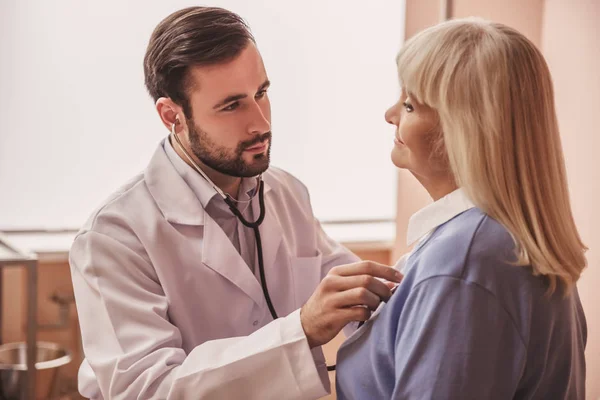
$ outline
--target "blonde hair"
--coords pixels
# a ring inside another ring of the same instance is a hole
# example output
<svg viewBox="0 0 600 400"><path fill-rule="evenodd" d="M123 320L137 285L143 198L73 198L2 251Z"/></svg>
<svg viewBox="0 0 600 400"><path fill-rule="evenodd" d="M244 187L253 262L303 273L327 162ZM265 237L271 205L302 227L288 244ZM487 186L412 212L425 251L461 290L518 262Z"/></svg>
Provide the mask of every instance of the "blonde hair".
<svg viewBox="0 0 600 400"><path fill-rule="evenodd" d="M563 156L555 110L551 75L542 54L524 35L507 26L473 18L445 22L421 32L406 42L397 59L400 80L405 92L419 102L428 105L437 111L451 170L458 186L463 188L474 204L506 227L516 241L517 265L532 267L534 275L546 276L551 294L561 282L569 292L586 266L585 253L586 249L577 231L571 210Z"/></svg>

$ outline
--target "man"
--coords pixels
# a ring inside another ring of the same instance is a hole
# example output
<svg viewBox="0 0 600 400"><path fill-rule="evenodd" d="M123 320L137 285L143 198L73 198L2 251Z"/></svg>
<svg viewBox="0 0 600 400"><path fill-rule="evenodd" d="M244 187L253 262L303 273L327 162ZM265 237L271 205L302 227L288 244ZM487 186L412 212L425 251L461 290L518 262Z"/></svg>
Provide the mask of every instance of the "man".
<svg viewBox="0 0 600 400"><path fill-rule="evenodd" d="M145 81L161 120L172 134L160 144L146 170L114 194L86 223L71 248L70 261L86 359L78 373L81 393L95 399L213 399L317 398L326 394L329 386L321 345L330 341L348 322L365 320L381 301L390 297L390 285L375 278L399 282L399 276L392 268L358 260L356 256L326 236L313 216L306 187L288 173L268 166L272 134L267 74L251 33L239 16L219 8L192 7L173 13L157 26L150 40L144 62ZM252 225L264 212L264 220L257 230ZM235 216L234 211L250 224L249 228Z"/></svg>

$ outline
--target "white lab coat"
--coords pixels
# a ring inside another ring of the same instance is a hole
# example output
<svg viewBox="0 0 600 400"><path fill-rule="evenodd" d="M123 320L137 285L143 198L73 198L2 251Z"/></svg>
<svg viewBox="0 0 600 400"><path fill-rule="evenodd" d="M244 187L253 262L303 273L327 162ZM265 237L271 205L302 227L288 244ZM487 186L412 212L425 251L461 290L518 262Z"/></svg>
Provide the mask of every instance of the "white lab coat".
<svg viewBox="0 0 600 400"><path fill-rule="evenodd" d="M331 267L358 261L356 256L326 236L313 216L307 190L298 180L281 170L270 168L264 175L266 216L260 228L263 243L266 278L273 304L280 318L273 322L260 284L226 235L202 207L197 198L172 166L161 143L146 170L110 198L89 220L75 239L70 255L71 270L86 359L80 368L79 381L81 394L96 399L308 399L327 395L329 382L321 349L310 351L299 319L299 310ZM258 202L253 202L254 215L258 215Z"/></svg>

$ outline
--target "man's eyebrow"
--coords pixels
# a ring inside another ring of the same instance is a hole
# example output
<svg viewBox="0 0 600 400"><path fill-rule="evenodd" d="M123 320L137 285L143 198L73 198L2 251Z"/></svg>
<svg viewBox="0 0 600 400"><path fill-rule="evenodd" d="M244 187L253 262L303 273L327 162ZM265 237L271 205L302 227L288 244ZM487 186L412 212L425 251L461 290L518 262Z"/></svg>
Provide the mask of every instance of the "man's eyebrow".
<svg viewBox="0 0 600 400"><path fill-rule="evenodd" d="M236 94L228 96L227 97L218 103L213 107L213 109L217 109L229 103L231 103L245 98L248 96L245 94ZM268 79L260 85L257 91L259 92L264 90L268 88L271 84L269 80Z"/></svg>
<svg viewBox="0 0 600 400"><path fill-rule="evenodd" d="M268 88L271 84L271 82L267 79L264 83L259 86L258 90L259 92Z"/></svg>
<svg viewBox="0 0 600 400"><path fill-rule="evenodd" d="M227 97L218 103L213 107L213 109L217 109L229 103L231 103L245 98L248 96L245 94L238 94L234 95L231 95Z"/></svg>

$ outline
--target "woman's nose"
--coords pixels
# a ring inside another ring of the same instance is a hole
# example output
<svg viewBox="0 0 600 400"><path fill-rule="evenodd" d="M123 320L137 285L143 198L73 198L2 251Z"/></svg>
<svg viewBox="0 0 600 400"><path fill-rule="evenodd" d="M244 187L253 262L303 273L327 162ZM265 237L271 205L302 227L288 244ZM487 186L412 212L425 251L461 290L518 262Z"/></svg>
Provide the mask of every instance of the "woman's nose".
<svg viewBox="0 0 600 400"><path fill-rule="evenodd" d="M385 120L390 124L398 126L399 124L399 120L398 116L396 112L397 107L397 103L391 107L385 112Z"/></svg>

